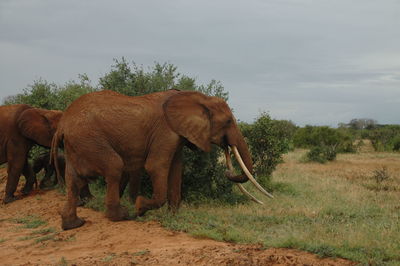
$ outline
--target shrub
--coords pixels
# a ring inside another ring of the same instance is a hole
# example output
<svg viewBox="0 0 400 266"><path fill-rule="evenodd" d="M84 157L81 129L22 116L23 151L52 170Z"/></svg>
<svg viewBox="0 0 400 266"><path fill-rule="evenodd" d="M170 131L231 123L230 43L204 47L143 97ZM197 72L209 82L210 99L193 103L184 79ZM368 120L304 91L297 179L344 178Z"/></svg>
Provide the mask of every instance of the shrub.
<svg viewBox="0 0 400 266"><path fill-rule="evenodd" d="M322 163L326 163L324 162L335 160L336 158L337 153L335 147L336 146L315 146L310 149L310 150L306 155L308 161L312 161Z"/></svg>
<svg viewBox="0 0 400 266"><path fill-rule="evenodd" d="M319 162L323 163L327 161L335 160L338 152L355 152L359 146L355 142L357 136L353 130L345 128L334 129L326 126L306 126L306 127L298 129L295 134L293 140L295 147L311 149L307 155L307 160Z"/></svg>
<svg viewBox="0 0 400 266"><path fill-rule="evenodd" d="M380 184L384 181L390 178L390 175L388 171L386 166L383 166L382 168L374 170L373 173L372 178L377 182L375 183Z"/></svg>
<svg viewBox="0 0 400 266"><path fill-rule="evenodd" d="M400 135L396 135L398 136L394 137L392 141L393 151L400 151Z"/></svg>
<svg viewBox="0 0 400 266"><path fill-rule="evenodd" d="M396 125L387 125L376 128L368 132L367 137L367 138L371 140L372 145L376 151L398 151L400 148L400 126Z"/></svg>
<svg viewBox="0 0 400 266"><path fill-rule="evenodd" d="M253 159L255 173L258 177L261 184L266 185L270 182L270 178L277 165L282 162L282 156L285 152L289 151L291 140L290 136L293 131L293 123L289 122L285 122L277 120L273 120L267 113L263 112L255 121L253 124L241 123L239 124L243 134L245 137L250 148Z"/></svg>
<svg viewBox="0 0 400 266"><path fill-rule="evenodd" d="M360 139L360 134L356 131L352 129L349 129L339 128L334 130L337 132L339 138L339 142L336 150L337 150L338 153L352 153L357 152L361 143L361 142L355 140Z"/></svg>

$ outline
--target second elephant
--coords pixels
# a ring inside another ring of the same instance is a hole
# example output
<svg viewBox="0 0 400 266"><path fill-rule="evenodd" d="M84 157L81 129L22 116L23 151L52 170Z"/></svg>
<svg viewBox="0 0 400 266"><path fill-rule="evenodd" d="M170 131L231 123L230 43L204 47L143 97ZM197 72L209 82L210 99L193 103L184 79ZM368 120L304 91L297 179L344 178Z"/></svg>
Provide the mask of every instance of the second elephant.
<svg viewBox="0 0 400 266"><path fill-rule="evenodd" d="M36 144L46 147L50 147L52 139L58 123L62 115L62 111L40 109L23 104L15 104L17 105L0 106L0 164L7 162L7 172L8 174L5 192L4 203L9 203L16 199L14 195L18 185L19 179L21 174L25 175L26 181L25 185L22 191L24 195L31 191L36 180L34 173L28 163L28 154L32 146Z"/></svg>
<svg viewBox="0 0 400 266"><path fill-rule="evenodd" d="M50 162L50 152L45 152L40 154L34 159L33 164L33 170L35 174L38 174L43 168L44 172L44 176L42 180L40 181L39 186L42 189L47 187L51 187L57 185L58 181L55 170L54 164ZM63 154L58 154L57 159L60 170L60 174L61 182L64 183L65 167L65 159Z"/></svg>

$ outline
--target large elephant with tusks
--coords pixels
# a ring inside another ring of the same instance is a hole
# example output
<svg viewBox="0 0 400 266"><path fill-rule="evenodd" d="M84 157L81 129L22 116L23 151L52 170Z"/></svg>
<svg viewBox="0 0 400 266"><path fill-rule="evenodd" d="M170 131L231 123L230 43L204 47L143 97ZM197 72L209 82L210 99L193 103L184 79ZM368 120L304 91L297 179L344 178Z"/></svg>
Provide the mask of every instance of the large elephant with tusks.
<svg viewBox="0 0 400 266"><path fill-rule="evenodd" d="M206 152L210 152L212 144L218 145L225 150L228 168L227 176L232 182L241 183L250 180L264 193L270 196L256 181L251 174L253 167L249 150L229 106L222 98L210 97L198 92L170 90L137 97L131 97L110 91L95 92L84 95L73 102L65 111L53 140L52 156L57 157L57 146L63 140L66 159L65 177L67 188L67 201L61 213L63 229L71 229L84 225L84 220L77 216L76 207L80 189L88 183L87 176L104 176L107 182L106 203L106 215L110 220L117 221L126 218L127 212L120 204L119 193L121 181L127 178L130 180L130 191L134 194L136 213L141 216L148 210L161 207L167 200L171 209L178 209L181 199L182 165L182 146L187 145L194 145ZM136 195L139 187L140 173L143 168L148 173L152 182L153 194L150 199ZM243 173L238 175L233 174L229 149L232 150L243 169ZM240 186L241 190L255 200L244 188Z"/></svg>

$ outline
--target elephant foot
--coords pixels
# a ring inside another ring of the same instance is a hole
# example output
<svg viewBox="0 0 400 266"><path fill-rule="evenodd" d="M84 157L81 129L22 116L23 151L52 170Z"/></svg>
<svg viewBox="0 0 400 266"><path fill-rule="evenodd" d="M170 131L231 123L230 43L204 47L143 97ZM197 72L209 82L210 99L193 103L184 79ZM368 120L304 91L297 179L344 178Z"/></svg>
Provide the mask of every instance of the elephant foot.
<svg viewBox="0 0 400 266"><path fill-rule="evenodd" d="M22 190L21 191L22 194L24 195L28 195L33 189L33 187L34 183L26 183Z"/></svg>
<svg viewBox="0 0 400 266"><path fill-rule="evenodd" d="M6 204L10 203L18 199L18 198L13 195L10 196L8 195L7 194L3 200L3 203Z"/></svg>
<svg viewBox="0 0 400 266"><path fill-rule="evenodd" d="M78 217L70 218L68 218L62 217L62 224L61 226L63 230L68 230L80 227L81 226L85 223L85 220L82 219Z"/></svg>
<svg viewBox="0 0 400 266"><path fill-rule="evenodd" d="M126 207L121 206L115 207L107 207L106 216L109 220L114 221L128 220L129 218L129 216L128 211Z"/></svg>
<svg viewBox="0 0 400 266"><path fill-rule="evenodd" d="M137 216L143 216L148 209L146 206L147 205L146 203L148 200L142 196L138 196L136 199L135 205L136 213Z"/></svg>

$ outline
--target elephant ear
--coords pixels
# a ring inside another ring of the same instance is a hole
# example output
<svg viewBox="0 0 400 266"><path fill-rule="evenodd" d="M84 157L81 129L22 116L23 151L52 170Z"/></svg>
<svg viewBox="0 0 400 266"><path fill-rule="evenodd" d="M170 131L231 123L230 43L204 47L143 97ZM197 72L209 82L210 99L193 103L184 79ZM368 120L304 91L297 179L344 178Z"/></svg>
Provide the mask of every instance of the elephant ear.
<svg viewBox="0 0 400 266"><path fill-rule="evenodd" d="M40 145L50 147L51 145L52 138L57 128L58 122L62 115L62 111L47 110L36 108L31 108L26 110L21 113L17 120L17 124L21 134L27 138L35 142Z"/></svg>
<svg viewBox="0 0 400 266"><path fill-rule="evenodd" d="M168 123L172 130L179 135L184 137L203 151L208 152L211 150L211 132L210 113L206 106L201 103L206 100L204 95L194 92L181 92L170 97L165 103L163 107L165 116Z"/></svg>

